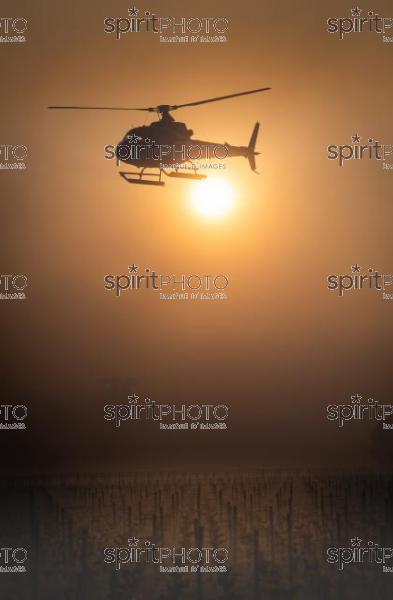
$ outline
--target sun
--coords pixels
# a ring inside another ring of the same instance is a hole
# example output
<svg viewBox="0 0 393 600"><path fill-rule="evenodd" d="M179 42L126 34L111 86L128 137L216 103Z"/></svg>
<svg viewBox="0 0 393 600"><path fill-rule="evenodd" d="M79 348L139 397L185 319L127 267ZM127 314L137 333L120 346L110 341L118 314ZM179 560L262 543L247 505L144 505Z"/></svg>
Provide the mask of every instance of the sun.
<svg viewBox="0 0 393 600"><path fill-rule="evenodd" d="M233 187L226 179L217 177L210 177L205 180L196 183L191 190L191 201L192 205L196 211L203 216L210 219L217 219L230 213L233 208L235 197L235 192Z"/></svg>

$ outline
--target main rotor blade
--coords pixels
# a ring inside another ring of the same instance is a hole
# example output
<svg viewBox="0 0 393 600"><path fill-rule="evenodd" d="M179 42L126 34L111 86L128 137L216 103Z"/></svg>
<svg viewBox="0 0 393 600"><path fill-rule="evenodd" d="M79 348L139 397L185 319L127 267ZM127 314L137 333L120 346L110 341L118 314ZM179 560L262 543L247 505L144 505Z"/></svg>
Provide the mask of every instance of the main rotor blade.
<svg viewBox="0 0 393 600"><path fill-rule="evenodd" d="M61 109L84 110L105 110L128 111L142 111L164 113L184 107L193 106L219 101L232 98L256 93L266 91L272 89L269 87L257 89L208 99L177 105L160 105L156 107L133 108L127 107L112 107L78 106L49 106L48 109Z"/></svg>
<svg viewBox="0 0 393 600"><path fill-rule="evenodd" d="M177 105L172 105L169 110L175 110L179 108L190 106L194 106L207 103L218 101L222 100L236 97L255 93L270 90L270 87L262 88L257 89L229 95L193 102Z"/></svg>
<svg viewBox="0 0 393 600"><path fill-rule="evenodd" d="M109 107L97 107L77 106L48 106L49 109L65 109L88 110L122 110L131 111L129 110L144 111L154 112L157 110L154 108L131 108Z"/></svg>

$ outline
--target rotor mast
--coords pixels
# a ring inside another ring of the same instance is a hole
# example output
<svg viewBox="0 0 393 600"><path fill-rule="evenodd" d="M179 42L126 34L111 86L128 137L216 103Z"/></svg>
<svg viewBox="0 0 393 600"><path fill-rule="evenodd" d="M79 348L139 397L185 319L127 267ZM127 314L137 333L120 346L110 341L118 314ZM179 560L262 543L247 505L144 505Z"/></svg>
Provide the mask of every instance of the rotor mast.
<svg viewBox="0 0 393 600"><path fill-rule="evenodd" d="M170 113L170 111L172 107L169 105L160 105L158 106L157 107L157 112L160 116L160 120L165 123L170 123L175 121L175 120Z"/></svg>

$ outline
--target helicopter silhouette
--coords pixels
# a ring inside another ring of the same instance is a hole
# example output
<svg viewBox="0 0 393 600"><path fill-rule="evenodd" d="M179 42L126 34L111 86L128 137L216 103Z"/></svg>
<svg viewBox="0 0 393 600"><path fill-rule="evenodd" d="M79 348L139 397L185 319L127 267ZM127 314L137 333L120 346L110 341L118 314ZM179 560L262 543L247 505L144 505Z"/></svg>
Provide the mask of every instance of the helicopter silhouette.
<svg viewBox="0 0 393 600"><path fill-rule="evenodd" d="M128 183L163 186L162 174L170 177L199 180L208 177L197 173L198 167L193 161L197 159L208 159L234 157L242 156L248 159L251 169L257 174L255 156L259 154L255 149L260 124L256 122L247 146L236 146L225 143L224 145L212 142L192 138L194 132L182 122L176 121L170 113L181 108L209 103L270 90L272 88L266 87L178 105L159 105L154 107L134 108L82 106L49 106L48 109L146 111L159 114L159 120L143 126L133 128L127 132L122 140L116 147L115 153L118 160L139 168L139 172L130 172L120 171L119 173ZM190 163L193 173L178 172L183 163ZM158 169L159 173L146 170L148 169ZM217 156L218 152L226 155ZM174 169L167 172L167 168Z"/></svg>

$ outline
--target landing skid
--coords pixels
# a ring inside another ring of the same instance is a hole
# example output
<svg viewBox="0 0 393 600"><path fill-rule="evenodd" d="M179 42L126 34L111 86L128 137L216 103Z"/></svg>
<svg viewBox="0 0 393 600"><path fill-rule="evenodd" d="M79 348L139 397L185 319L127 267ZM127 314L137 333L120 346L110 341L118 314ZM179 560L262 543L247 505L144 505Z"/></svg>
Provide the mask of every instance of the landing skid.
<svg viewBox="0 0 393 600"><path fill-rule="evenodd" d="M162 180L162 173L169 177L193 180L204 180L208 176L195 173L180 173L176 170L168 173L163 168L157 173L147 172L143 169L139 172L119 172L120 176L124 178L128 183L135 184L149 185L160 186L164 186L165 184ZM151 179L149 178L157 178L157 180Z"/></svg>
<svg viewBox="0 0 393 600"><path fill-rule="evenodd" d="M181 178L195 180L202 180L207 178L207 176L205 175L194 174L184 173L179 173L175 171L176 172L167 173L165 174L169 177Z"/></svg>
<svg viewBox="0 0 393 600"><path fill-rule="evenodd" d="M161 179L161 170L159 174L155 173L146 173L142 172L119 172L120 176L124 178L128 183L137 184L147 185L164 186L165 184ZM143 177L153 177L158 178L158 181L147 179L143 179Z"/></svg>

